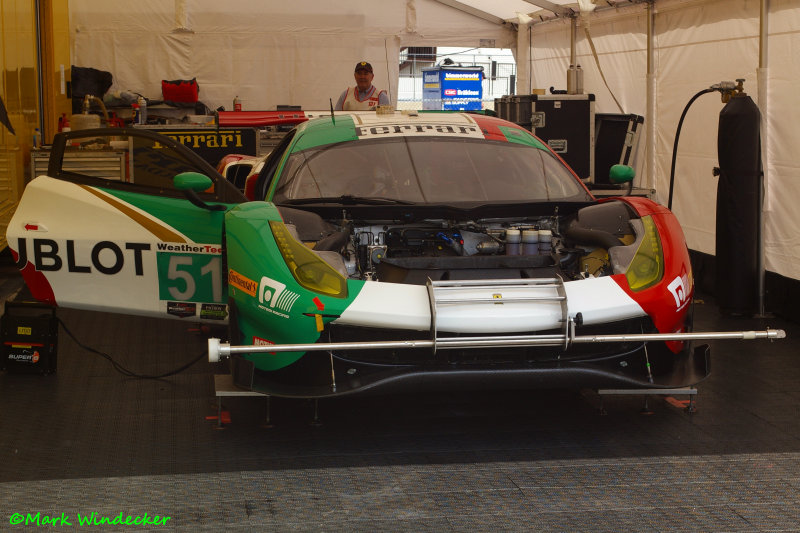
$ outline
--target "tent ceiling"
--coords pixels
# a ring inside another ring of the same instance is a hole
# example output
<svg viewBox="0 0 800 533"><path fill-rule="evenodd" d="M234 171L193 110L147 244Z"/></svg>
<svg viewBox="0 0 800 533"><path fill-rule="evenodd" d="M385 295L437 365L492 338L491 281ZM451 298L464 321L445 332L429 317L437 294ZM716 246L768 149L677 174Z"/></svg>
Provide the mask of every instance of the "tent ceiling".
<svg viewBox="0 0 800 533"><path fill-rule="evenodd" d="M545 19L557 17L568 17L580 13L579 1L575 0L438 0L441 2L456 8L460 8L457 3L466 8L461 10L476 10L491 17L516 22L519 14L524 14L534 18ZM600 9L619 7L642 2L646 0L587 0ZM485 17L473 12L477 16Z"/></svg>

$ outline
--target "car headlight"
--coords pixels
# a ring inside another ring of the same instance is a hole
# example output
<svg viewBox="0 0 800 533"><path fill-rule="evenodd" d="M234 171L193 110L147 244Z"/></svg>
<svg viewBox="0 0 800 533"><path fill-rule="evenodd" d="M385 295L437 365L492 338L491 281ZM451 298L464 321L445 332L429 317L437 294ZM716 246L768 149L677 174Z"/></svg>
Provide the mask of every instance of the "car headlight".
<svg viewBox="0 0 800 533"><path fill-rule="evenodd" d="M343 276L300 242L293 237L283 223L279 221L270 221L270 226L281 254L285 262L296 281L306 289L329 296L341 298L347 297L347 283Z"/></svg>
<svg viewBox="0 0 800 533"><path fill-rule="evenodd" d="M660 238L655 224L650 216L640 218L644 228L644 236L625 274L631 291L641 291L654 285L662 279L664 272L664 258Z"/></svg>

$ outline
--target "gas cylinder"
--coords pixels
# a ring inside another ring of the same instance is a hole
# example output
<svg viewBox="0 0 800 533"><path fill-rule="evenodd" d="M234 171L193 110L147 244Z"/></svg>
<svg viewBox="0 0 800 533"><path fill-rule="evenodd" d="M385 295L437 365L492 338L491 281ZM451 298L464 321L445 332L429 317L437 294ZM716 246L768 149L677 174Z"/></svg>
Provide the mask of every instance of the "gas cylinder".
<svg viewBox="0 0 800 533"><path fill-rule="evenodd" d="M715 292L720 310L729 314L752 315L758 313L758 293L760 285L758 268L759 258L761 195L763 180L761 161L760 114L758 107L746 93L741 92L732 96L720 113L718 131L718 146L719 178L717 192L716 235L716 267Z"/></svg>

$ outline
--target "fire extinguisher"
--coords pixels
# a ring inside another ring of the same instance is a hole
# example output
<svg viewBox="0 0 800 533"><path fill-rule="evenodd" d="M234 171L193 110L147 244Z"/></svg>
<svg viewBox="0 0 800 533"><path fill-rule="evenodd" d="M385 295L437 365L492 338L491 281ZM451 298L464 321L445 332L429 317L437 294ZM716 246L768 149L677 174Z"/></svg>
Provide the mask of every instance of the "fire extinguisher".
<svg viewBox="0 0 800 533"><path fill-rule="evenodd" d="M242 111L242 106L241 101L238 96L235 96L234 100L233 101L233 110L236 111Z"/></svg>

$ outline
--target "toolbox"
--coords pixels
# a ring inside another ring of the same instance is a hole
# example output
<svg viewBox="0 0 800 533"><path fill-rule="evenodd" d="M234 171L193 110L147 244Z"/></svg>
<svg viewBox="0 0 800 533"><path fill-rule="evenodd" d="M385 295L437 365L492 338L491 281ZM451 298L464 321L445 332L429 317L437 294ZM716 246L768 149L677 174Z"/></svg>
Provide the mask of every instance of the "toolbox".
<svg viewBox="0 0 800 533"><path fill-rule="evenodd" d="M5 303L5 311L0 321L0 335L3 339L0 360L0 368L10 373L29 374L48 374L56 372L57 362L57 343L58 323L55 312L55 307L35 302L18 302L10 301Z"/></svg>

